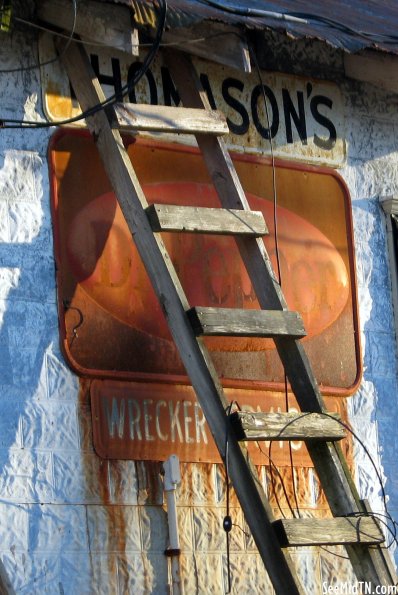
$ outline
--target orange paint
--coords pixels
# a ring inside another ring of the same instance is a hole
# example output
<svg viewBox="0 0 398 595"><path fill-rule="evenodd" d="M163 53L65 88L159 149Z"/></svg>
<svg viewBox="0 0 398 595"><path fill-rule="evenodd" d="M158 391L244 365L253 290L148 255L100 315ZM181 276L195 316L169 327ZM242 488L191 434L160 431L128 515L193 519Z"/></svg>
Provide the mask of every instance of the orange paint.
<svg viewBox="0 0 398 595"><path fill-rule="evenodd" d="M101 307L124 324L151 335L165 339L169 338L169 331L158 301L153 291L138 253L130 239L131 235L113 193L106 193L85 204L72 221L67 235L67 252L73 274L84 291ZM287 209L279 207L278 212L279 249L284 293L290 309L299 311L303 318L308 338L320 334L340 316L349 298L349 282L348 273L343 260L335 247L317 228ZM260 307L236 246L231 238L196 234L165 234L165 243L191 305L256 309ZM212 186L198 183L178 182L144 185L144 191L150 203L183 204L211 207L217 206L217 194ZM213 338L207 342L212 350L239 350L254 351L274 348L273 342L255 339L235 339L232 343L224 338ZM261 210L269 226L270 235L264 239L275 271L277 264L274 250L273 203L249 193L247 197L253 210Z"/></svg>
<svg viewBox="0 0 398 595"><path fill-rule="evenodd" d="M159 384L132 383L96 380L92 382L90 391L93 426L94 447L100 457L106 459L119 459L161 461L165 460L172 454L177 454L182 462L219 463L221 459L202 411L196 399L193 389L188 386L170 386ZM263 393L259 391L226 389L226 396L229 401L235 402L241 409L251 411L276 412L285 410L284 400L279 393ZM284 441L274 441L272 448L272 458L277 465L290 465L290 460L288 444ZM294 441L292 444L294 464L309 467L313 466L303 441ZM346 405L344 400L326 396L326 406L329 411L338 412L343 420L347 420ZM268 463L266 457L261 451L256 443L249 443L249 452L255 464L262 465ZM299 411L295 398L289 394L289 410ZM268 453L268 443L263 443L262 448Z"/></svg>
<svg viewBox="0 0 398 595"><path fill-rule="evenodd" d="M85 134L62 131L55 137L51 155L53 178L53 208L62 348L70 365L79 375L171 384L188 383L181 361L169 334L165 321L91 140ZM361 367L349 198L344 183L332 170L276 161L278 238L283 290L290 308L301 312L308 335L304 341L315 374L324 393L345 395L354 391L360 379ZM191 305L259 308L250 282L232 238L197 234L162 234ZM193 148L139 140L128 145L128 152L149 201L204 206L219 206L201 158ZM205 341L212 352L216 368L224 386L279 391L283 386L283 370L272 341L267 339L210 337ZM272 169L268 160L240 154L234 161L252 209L263 210L270 232L264 241L275 267L275 250L273 230Z"/></svg>

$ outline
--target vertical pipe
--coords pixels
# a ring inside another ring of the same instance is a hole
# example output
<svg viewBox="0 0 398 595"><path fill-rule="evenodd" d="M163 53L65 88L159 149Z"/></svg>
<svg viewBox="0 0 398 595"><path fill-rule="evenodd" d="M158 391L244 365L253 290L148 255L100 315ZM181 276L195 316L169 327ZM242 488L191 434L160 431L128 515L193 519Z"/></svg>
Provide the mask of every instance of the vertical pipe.
<svg viewBox="0 0 398 595"><path fill-rule="evenodd" d="M164 475L163 485L166 498L168 519L169 537L169 546L165 553L170 559L171 567L172 589L172 595L183 595L183 590L180 573L180 563L179 559L180 551L178 524L176 502L175 492L181 480L179 464L179 460L176 455L172 455L163 463Z"/></svg>

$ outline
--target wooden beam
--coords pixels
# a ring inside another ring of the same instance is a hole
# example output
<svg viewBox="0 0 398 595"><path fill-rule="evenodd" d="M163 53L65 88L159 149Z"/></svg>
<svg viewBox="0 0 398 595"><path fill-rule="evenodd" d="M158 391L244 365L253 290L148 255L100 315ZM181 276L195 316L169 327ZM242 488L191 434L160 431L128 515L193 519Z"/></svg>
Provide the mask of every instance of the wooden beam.
<svg viewBox="0 0 398 595"><path fill-rule="evenodd" d="M339 517L328 519L302 518L300 519L281 519L274 522L273 526L276 532L281 547L300 546L309 546L349 544L379 544L385 541L384 536L376 520L372 517L361 516L363 517Z"/></svg>
<svg viewBox="0 0 398 595"><path fill-rule="evenodd" d="M344 65L346 77L356 80L371 83L379 88L398 93L398 56L394 55L387 55L380 52L366 51L360 54L344 54Z"/></svg>
<svg viewBox="0 0 398 595"><path fill-rule="evenodd" d="M113 106L119 130L126 132L131 132L143 130L151 132L163 132L195 134L200 133L216 135L221 135L228 134L229 130L224 114L216 110L192 109L157 105L118 103Z"/></svg>
<svg viewBox="0 0 398 595"><path fill-rule="evenodd" d="M360 511L359 496L343 454L338 444L327 442L308 443L308 450L312 459L332 512L336 517ZM283 338L277 338L275 343L289 380L293 392L302 411L321 412L325 410L324 402L303 346L301 342ZM244 261L261 307L265 309L285 309L287 305L262 240L236 237L241 256ZM204 154L206 165L216 187L223 207L249 209L247 200L222 138L198 136L197 141ZM209 108L208 98L197 76L193 77L191 67L186 57L168 51L167 62L185 107ZM355 546L348 546L347 551L359 580L370 581L373 585L382 584L395 584L397 577L385 566L379 551ZM192 91L196 85L196 92Z"/></svg>
<svg viewBox="0 0 398 595"><path fill-rule="evenodd" d="M301 338L306 335L301 316L297 312L285 311L271 311L227 308L195 307L190 309L187 313L195 333L199 335L212 336L249 336L271 338L278 336Z"/></svg>
<svg viewBox="0 0 398 595"><path fill-rule="evenodd" d="M195 337L186 314L187 300L164 244L159 234L153 234L144 210L148 205L135 173L119 132L111 128L105 112L101 111L87 118L87 125L94 137L110 181L154 289L167 316L169 327L195 391L221 456L225 460L226 454L225 431L226 418L225 413L228 403L207 350L202 340ZM232 435L228 443L228 456L230 476L245 514L246 519L277 594L303 595L304 591L300 586L291 558L287 552L282 552L275 538L271 523L273 516L271 508L253 468L247 460L247 453ZM104 100L104 95L83 48L74 44L61 57L81 106L85 110Z"/></svg>
<svg viewBox="0 0 398 595"><path fill-rule="evenodd" d="M340 416L337 414L333 414L333 418L319 414L313 413L299 413L295 412L279 413L248 412L240 411L232 414L230 419L238 439L251 441L272 440L317 440L332 441L339 440L345 437L345 429L339 422Z"/></svg>
<svg viewBox="0 0 398 595"><path fill-rule="evenodd" d="M250 56L246 40L243 36L243 32L237 28L225 25L221 23L204 22L188 27L183 27L175 28L165 32L164 37L164 42L175 44L175 49L219 63L247 73L251 72ZM202 37L202 41L197 41L193 43L192 40L200 40Z"/></svg>
<svg viewBox="0 0 398 595"><path fill-rule="evenodd" d="M138 57L138 33L134 26L132 10L126 6L98 2L94 0L80 0L77 4L77 16L75 28L75 32L84 40L106 45ZM37 0L37 15L39 19L53 27L71 32L73 24L73 7L72 2L63 0Z"/></svg>
<svg viewBox="0 0 398 595"><path fill-rule="evenodd" d="M153 231L194 232L200 233L230 235L247 235L255 237L263 236L268 233L267 227L262 212L258 211L245 211L229 209L179 206L173 205L154 204L145 210L148 217Z"/></svg>

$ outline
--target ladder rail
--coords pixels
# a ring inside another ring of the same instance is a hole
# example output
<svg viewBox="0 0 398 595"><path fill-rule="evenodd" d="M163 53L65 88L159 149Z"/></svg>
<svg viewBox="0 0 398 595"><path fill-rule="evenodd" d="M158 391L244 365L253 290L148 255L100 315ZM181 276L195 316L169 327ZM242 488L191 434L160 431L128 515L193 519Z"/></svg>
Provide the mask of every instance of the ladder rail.
<svg viewBox="0 0 398 595"><path fill-rule="evenodd" d="M326 442L306 445L311 457L333 514L337 516L364 511L357 491L340 446L334 443ZM195 134L196 138L208 170L218 193L222 208L250 209L248 202L223 139L218 137L211 137L201 134ZM293 392L302 411L321 413L326 410L320 391L304 348L297 339L275 338L275 344ZM262 239L237 237L235 239L243 261L250 277L258 300L262 309L288 309L280 286L276 278ZM208 98L187 56L167 50L166 55L167 64L178 89L184 106L212 110ZM395 584L396 578L387 566L379 546L367 549L360 545L346 547L358 579L372 582L374 586L378 584Z"/></svg>
<svg viewBox="0 0 398 595"><path fill-rule="evenodd" d="M168 321L169 327L222 458L226 458L227 402L212 362L202 339L196 337L186 313L189 305L172 263L159 234L154 235L144 210L148 205L118 131L107 120L112 108L107 108L107 114L101 110L87 119L87 124L95 140L103 163L149 277ZM303 593L289 554L280 549L272 525L272 511L244 449L230 431L228 455L230 476L263 561L278 595ZM308 444L309 450L332 510L336 516L364 510L339 447L333 443ZM221 139L195 134L222 204L226 208L250 209L225 145ZM303 347L294 339L277 338L275 342L293 390L302 410L321 413L325 407ZM287 310L287 306L261 239L238 239L238 245L261 306L264 309ZM61 58L83 110L87 109L104 100L103 92L93 72L84 48L71 45ZM370 549L360 544L346 547L358 578L376 584L394 584L396 579L388 569L379 545ZM206 96L200 88L186 83L193 77L190 62L174 54L170 66L184 103L188 107L209 108Z"/></svg>
<svg viewBox="0 0 398 595"><path fill-rule="evenodd" d="M229 404L226 400L211 360L202 340L195 336L186 314L188 306L187 301L161 237L153 234L144 210L148 206L118 131L111 128L107 116L102 110L87 118L87 125L95 140L105 168L139 252L168 321L169 327L195 391L221 456L225 462L227 421L226 410ZM246 519L275 589L279 594L299 595L304 593L296 574L290 555L280 549L271 522L273 518L272 511L254 471L248 461L245 450L230 432L228 450L229 472L237 495L245 512ZM62 56L62 60L83 111L91 107L105 98L83 48L72 44Z"/></svg>

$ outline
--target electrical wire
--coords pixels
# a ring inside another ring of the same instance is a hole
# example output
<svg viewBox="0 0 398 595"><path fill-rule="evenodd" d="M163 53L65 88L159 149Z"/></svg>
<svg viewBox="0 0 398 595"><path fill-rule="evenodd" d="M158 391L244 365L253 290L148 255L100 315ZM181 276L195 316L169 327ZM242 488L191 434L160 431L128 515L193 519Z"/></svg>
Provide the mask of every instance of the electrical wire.
<svg viewBox="0 0 398 595"><path fill-rule="evenodd" d="M393 530L387 523L383 522L383 524L387 526L392 538L392 542L386 547L391 547L394 542L398 546L397 532L398 534L398 525L388 510L387 504L387 500L381 474L374 460L365 444L353 429L346 423L327 412L321 412L320 415L330 418L346 429L361 446L370 462L376 474L380 487L384 510L384 513L363 511L355 512L345 515L348 517L353 516L357 517L366 516L382 517L387 519L393 527ZM311 414L310 412L304 412L293 419L288 421L273 440L277 440L278 437L282 437L287 428L301 419ZM283 477L279 474L280 479L283 483Z"/></svg>
<svg viewBox="0 0 398 595"><path fill-rule="evenodd" d="M225 31L219 31L219 32L196 38L182 41L165 42L161 42L160 47L177 47L182 45L193 45L218 37L234 35L242 40L242 35L237 32ZM49 33L60 38L69 40L72 37L61 32L19 17L13 16L14 20L38 30ZM73 37L71 42L91 47L110 48L125 51L125 46L111 45L108 43L96 41L96 42L81 38ZM154 42L140 42L135 44L131 44L132 48L151 48ZM37 64L36 67L41 67L51 62ZM53 61L59 60L59 56L56 56Z"/></svg>
<svg viewBox="0 0 398 595"><path fill-rule="evenodd" d="M278 282L280 286L282 285L280 260L279 256L278 229L277 206L277 190L276 171L274 150L273 141L271 134L270 118L269 115L268 104L265 93L264 84L261 73L256 54L252 44L249 44L249 51L255 65L256 71L261 87L269 134L269 141L271 158L272 178L273 209L274 235L275 250L278 276Z"/></svg>
<svg viewBox="0 0 398 595"><path fill-rule="evenodd" d="M226 514L223 520L223 527L226 537L227 568L227 572L228 588L226 593L230 593L232 588L230 557L230 541L229 537L233 525L230 513L230 491L229 468L229 439L230 419L232 408L234 404L233 400L227 408L226 423L225 446L225 459L224 463L226 480Z"/></svg>
<svg viewBox="0 0 398 595"><path fill-rule="evenodd" d="M282 289L282 277L280 261L278 223L277 208L278 210L276 171L275 159L268 105L265 93L264 84L255 51L250 43L249 49L251 57L255 65L258 78L260 83L266 116L269 134L268 136L269 140L271 157L272 179L273 207L274 235L275 252L279 285ZM292 447L290 441L288 445L293 491L296 506L297 516L300 517L300 513L297 495L296 482L294 471ZM287 375L284 373L285 410L288 411L289 407L288 398ZM271 454L272 442L270 442L269 451L269 456L271 460ZM271 482L273 485L273 474L271 469ZM293 516L295 516L292 509L291 509ZM280 510L279 501L277 503Z"/></svg>
<svg viewBox="0 0 398 595"><path fill-rule="evenodd" d="M295 516L293 507L291 505L283 478L277 466L271 457L269 453L267 454L262 448L259 442L256 441L257 446L261 453L266 456L270 464L271 487L273 491L278 508L283 518L287 518L280 504L279 498L275 489L275 485L272 474L274 469L275 470L280 480L283 493L292 516L293 517Z"/></svg>
<svg viewBox="0 0 398 595"><path fill-rule="evenodd" d="M293 458L292 445L290 440L288 443L289 456L291 475L293 488L293 492L296 508L298 518L301 516L300 511L298 500L296 480L294 470ZM285 399L285 411L288 412L289 408L288 398L288 394L287 377L285 372L284 377Z"/></svg>
<svg viewBox="0 0 398 595"><path fill-rule="evenodd" d="M78 115L55 123L49 122L24 121L13 119L0 119L0 128L8 129L13 128L23 129L30 128L46 128L74 123L93 115L109 106L118 102L117 94L113 94L112 96L90 108ZM127 95L137 84L149 69L158 52L165 26L167 11L167 0L160 0L161 4L161 12L154 41L150 50L147 54L140 69L134 75L133 79L129 81L122 87L121 92L123 96Z"/></svg>
<svg viewBox="0 0 398 595"><path fill-rule="evenodd" d="M196 0L200 3L234 15L246 17L259 18L269 18L298 24L309 25L324 25L337 30L348 35L352 35L361 37L373 43L385 43L394 44L398 43L398 36L396 35L372 32L359 30L339 21L326 17L312 13L291 11L281 12L271 11L250 7L243 7L231 6L217 2L214 0Z"/></svg>
<svg viewBox="0 0 398 595"><path fill-rule="evenodd" d="M51 59L44 62L34 64L10 69L0 69L0 74L8 74L27 71L38 69L42 67L53 63L61 59L61 58L67 50L69 46L72 41L75 32L77 17L77 0L72 0L73 10L73 22L70 34L66 36L67 42L59 55ZM19 20L23 21L23 19L19 19L15 16L13 20Z"/></svg>

